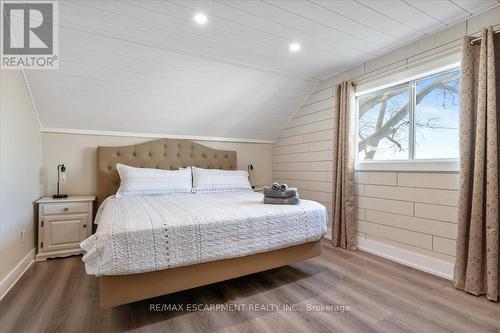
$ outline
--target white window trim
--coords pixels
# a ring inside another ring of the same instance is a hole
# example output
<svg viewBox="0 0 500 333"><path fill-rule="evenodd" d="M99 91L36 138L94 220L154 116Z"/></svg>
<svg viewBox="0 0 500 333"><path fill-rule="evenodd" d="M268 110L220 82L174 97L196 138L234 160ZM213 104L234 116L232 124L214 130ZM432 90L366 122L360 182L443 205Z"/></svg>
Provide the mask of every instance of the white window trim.
<svg viewBox="0 0 500 333"><path fill-rule="evenodd" d="M395 171L416 172L420 171L433 172L459 172L460 168L459 159L431 159L429 160L397 160L375 161L357 161L355 165L355 171Z"/></svg>
<svg viewBox="0 0 500 333"><path fill-rule="evenodd" d="M361 80L360 82L356 82L356 91L355 96L363 95L368 93L415 80L457 67L460 67L461 52L455 52L452 54L445 56L413 66L408 66L401 70L382 76L378 76L368 80Z"/></svg>
<svg viewBox="0 0 500 333"><path fill-rule="evenodd" d="M460 68L460 63L454 62L454 63L439 67L421 74L408 76L407 79L400 80L391 84L381 85L375 88L366 89L355 93L355 127L356 131L355 148L355 171L395 171L416 172L421 171L434 172L460 172L459 158L447 159L416 159L394 160L376 160L358 161L358 142L359 138L358 133L358 97L369 93L405 83L409 83L417 80L456 68Z"/></svg>

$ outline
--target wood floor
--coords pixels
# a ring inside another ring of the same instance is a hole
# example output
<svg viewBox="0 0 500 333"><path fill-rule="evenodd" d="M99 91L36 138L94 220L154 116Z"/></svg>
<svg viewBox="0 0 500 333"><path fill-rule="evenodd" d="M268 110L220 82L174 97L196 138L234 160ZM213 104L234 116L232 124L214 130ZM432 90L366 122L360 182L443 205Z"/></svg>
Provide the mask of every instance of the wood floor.
<svg viewBox="0 0 500 333"><path fill-rule="evenodd" d="M87 276L80 257L56 259L34 264L0 303L0 332L119 332L126 331L149 332L340 332L500 332L500 304L489 302L485 298L472 296L453 289L449 281L436 277L363 252L347 252L332 248L326 241L323 245L323 254L317 258L289 266L145 301L103 310L98 307L98 286L96 278ZM187 306L236 304L240 306L240 311L188 311ZM333 305L349 305L350 311L333 312ZM332 305L330 309L306 310L308 305ZM304 311L283 308L283 304L300 304ZM183 311L168 311L162 306L183 305ZM279 310L260 308L267 304L281 305ZM158 306L160 311L151 311L150 306ZM250 305L262 311L249 311Z"/></svg>

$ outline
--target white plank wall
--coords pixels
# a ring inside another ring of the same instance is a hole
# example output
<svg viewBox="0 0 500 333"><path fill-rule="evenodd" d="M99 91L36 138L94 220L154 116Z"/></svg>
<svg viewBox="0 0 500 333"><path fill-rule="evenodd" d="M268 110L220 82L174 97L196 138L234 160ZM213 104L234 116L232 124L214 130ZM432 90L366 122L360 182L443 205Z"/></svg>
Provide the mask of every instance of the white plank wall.
<svg viewBox="0 0 500 333"><path fill-rule="evenodd" d="M458 191L459 177L458 173L425 173L391 172L356 172L356 199L358 230L359 237L402 248L413 252L443 260L453 262L454 258L457 229L458 199ZM433 181L422 181L424 179Z"/></svg>
<svg viewBox="0 0 500 333"><path fill-rule="evenodd" d="M372 240L453 263L455 247L458 197L458 173L364 172L356 172L356 216L358 227L358 234L360 238ZM313 93L287 125L273 146L273 179L299 188L301 197L317 201L326 206L329 211L329 221L331 221L332 191L332 128L334 121L334 88L330 87Z"/></svg>
<svg viewBox="0 0 500 333"><path fill-rule="evenodd" d="M331 221L332 187L332 151L333 139L332 135L334 107L333 87L313 92L300 109L290 121L274 144L273 151L273 178L277 181L299 188L301 197L318 201L326 206L329 211L329 221Z"/></svg>

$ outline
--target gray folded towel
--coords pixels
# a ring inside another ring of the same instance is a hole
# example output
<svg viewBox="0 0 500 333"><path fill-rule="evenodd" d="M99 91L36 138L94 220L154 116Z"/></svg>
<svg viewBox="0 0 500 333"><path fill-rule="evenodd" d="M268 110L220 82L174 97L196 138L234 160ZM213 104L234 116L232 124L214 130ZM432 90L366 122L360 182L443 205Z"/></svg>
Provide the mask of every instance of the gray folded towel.
<svg viewBox="0 0 500 333"><path fill-rule="evenodd" d="M264 204L268 204L285 205L295 205L299 203L300 202L299 195L296 196L287 198L278 198L268 197L264 197Z"/></svg>
<svg viewBox="0 0 500 333"><path fill-rule="evenodd" d="M263 187L263 192L264 196L268 197L277 198L286 198L293 197L298 195L298 191L297 188L288 188L284 191L278 190L274 190L272 187L266 186Z"/></svg>
<svg viewBox="0 0 500 333"><path fill-rule="evenodd" d="M280 184L276 182L273 182L271 186L271 190L272 189L276 191L279 191L280 189Z"/></svg>

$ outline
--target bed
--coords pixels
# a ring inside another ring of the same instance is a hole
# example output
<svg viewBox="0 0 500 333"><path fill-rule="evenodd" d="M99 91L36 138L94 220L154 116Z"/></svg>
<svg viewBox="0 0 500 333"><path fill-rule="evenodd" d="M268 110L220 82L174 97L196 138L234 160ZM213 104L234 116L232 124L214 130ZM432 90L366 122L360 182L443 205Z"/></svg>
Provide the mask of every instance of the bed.
<svg viewBox="0 0 500 333"><path fill-rule="evenodd" d="M187 140L161 139L133 146L111 147L98 147L98 212L96 218L97 232L81 244L86 253L84 259L87 272L98 277L100 284L100 303L102 307L116 306L270 269L313 257L321 254L320 239L326 232L327 213L325 207L313 201L302 200L298 206L262 205L262 194L250 191L211 193L187 193L125 197L118 198L114 196L120 184L116 163L139 167L166 169L175 169L190 166L205 168L236 170L236 152L216 150Z"/></svg>

